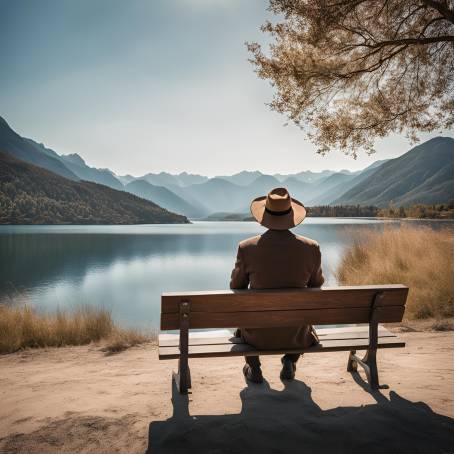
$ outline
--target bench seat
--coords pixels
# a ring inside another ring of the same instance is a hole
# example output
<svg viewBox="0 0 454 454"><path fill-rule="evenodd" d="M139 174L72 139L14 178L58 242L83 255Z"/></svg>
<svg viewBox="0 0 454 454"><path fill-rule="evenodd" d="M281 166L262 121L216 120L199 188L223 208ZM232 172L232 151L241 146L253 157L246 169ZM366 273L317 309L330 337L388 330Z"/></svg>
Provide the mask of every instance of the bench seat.
<svg viewBox="0 0 454 454"><path fill-rule="evenodd" d="M320 341L320 344L301 350L258 350L241 339L227 334L225 330L220 330L189 333L189 341L188 358L220 357L266 355L273 355L287 353L311 353L340 351L367 350L369 346L369 325L356 326L333 328L320 328L316 330ZM159 360L176 359L180 358L179 341L179 334L159 334ZM405 347L405 343L393 333L380 325L378 329L378 348L394 348Z"/></svg>

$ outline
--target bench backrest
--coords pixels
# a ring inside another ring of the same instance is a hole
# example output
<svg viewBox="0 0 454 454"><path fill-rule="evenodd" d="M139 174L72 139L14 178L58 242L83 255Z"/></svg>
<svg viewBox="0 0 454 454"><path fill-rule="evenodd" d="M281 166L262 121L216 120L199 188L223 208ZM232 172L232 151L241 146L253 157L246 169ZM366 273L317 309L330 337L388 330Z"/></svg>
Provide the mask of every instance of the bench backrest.
<svg viewBox="0 0 454 454"><path fill-rule="evenodd" d="M378 322L398 322L402 320L409 287L399 284L389 285L349 286L297 289L253 290L231 290L178 293L163 293L161 301L161 330L172 330L180 328L180 303L189 303L189 328L229 328L238 327L261 328L277 326L296 326L304 324L340 324L369 323L372 303L376 301ZM375 300L377 295L382 296Z"/></svg>

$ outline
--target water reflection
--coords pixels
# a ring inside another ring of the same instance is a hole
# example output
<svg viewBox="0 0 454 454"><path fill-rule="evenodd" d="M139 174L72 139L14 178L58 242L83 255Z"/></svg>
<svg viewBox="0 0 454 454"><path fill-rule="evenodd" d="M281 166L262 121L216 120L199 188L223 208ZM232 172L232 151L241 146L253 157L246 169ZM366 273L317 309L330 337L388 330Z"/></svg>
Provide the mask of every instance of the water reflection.
<svg viewBox="0 0 454 454"><path fill-rule="evenodd" d="M249 236L260 233L264 230L255 223L200 223L190 225L122 226L1 226L0 231L0 297L3 301L12 300L25 293L28 301L46 310L83 304L102 305L111 309L115 318L126 325L158 326L160 294L164 291L207 290L226 288L234 261L238 242ZM328 283L335 284L333 272L344 249L360 229L383 229L383 222L360 220L319 219L308 219L296 232L318 240L321 246L324 267Z"/></svg>

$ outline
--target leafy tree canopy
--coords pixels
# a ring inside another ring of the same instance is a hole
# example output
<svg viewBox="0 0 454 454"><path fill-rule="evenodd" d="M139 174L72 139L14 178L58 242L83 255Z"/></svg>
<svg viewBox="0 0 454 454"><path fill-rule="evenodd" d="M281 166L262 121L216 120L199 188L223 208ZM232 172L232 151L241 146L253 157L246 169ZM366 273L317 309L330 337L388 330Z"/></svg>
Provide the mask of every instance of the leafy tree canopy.
<svg viewBox="0 0 454 454"><path fill-rule="evenodd" d="M270 0L270 10L279 16L278 23L267 22L261 29L270 34L273 40L267 55L258 43L248 43L252 61L260 78L270 80L276 91L271 108L283 114L306 131L309 137L318 147L318 152L324 154L335 148L355 157L360 149L373 153L374 141L391 133L405 133L412 142L417 141L417 133L452 127L454 120L454 0Z"/></svg>

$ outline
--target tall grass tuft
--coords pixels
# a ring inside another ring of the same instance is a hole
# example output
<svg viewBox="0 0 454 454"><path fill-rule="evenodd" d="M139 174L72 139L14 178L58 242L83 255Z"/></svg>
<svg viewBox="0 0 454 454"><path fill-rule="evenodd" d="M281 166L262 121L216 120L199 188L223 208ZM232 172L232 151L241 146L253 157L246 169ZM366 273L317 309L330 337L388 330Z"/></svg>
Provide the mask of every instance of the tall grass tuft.
<svg viewBox="0 0 454 454"><path fill-rule="evenodd" d="M73 345L83 345L103 340L117 342L118 338L128 339L129 343L124 342L125 348L147 341L146 337L133 330L124 330L116 326L112 319L111 315L106 309L84 306L70 313L61 311L50 314L40 313L28 305L8 306L0 304L0 353L10 353L21 349L41 347L57 347Z"/></svg>
<svg viewBox="0 0 454 454"><path fill-rule="evenodd" d="M406 285L410 288L405 317L419 319L432 317L441 318L454 316L454 232L447 229L435 231L429 228L403 226L399 229L393 228L386 228L382 233L376 232L368 232L360 233L353 244L345 253L336 272L339 283L349 285L384 284L400 283Z"/></svg>

